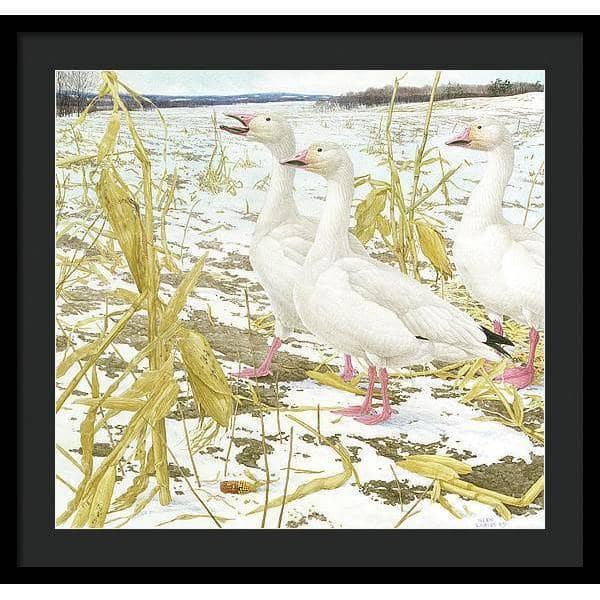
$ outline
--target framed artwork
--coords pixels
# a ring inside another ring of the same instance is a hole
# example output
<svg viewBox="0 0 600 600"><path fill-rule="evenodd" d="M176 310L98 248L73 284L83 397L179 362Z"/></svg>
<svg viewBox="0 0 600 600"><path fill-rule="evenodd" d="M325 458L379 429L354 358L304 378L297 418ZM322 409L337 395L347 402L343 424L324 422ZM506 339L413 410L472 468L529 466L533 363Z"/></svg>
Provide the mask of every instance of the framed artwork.
<svg viewBox="0 0 600 600"><path fill-rule="evenodd" d="M263 544L276 544L282 550L268 556L272 566L577 565L581 560L581 318L581 33L452 33L280 31L281 23L270 32L90 33L21 33L20 46L21 399L20 412L21 562L28 566L167 566L264 565ZM43 495L45 510L31 510ZM417 61L408 48L424 48Z"/></svg>

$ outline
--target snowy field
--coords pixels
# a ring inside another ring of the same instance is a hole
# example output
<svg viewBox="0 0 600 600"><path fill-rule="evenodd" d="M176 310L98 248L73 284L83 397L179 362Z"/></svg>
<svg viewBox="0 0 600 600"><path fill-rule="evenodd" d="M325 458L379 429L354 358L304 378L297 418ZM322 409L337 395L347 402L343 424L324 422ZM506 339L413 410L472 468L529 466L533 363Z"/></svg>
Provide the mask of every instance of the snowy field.
<svg viewBox="0 0 600 600"><path fill-rule="evenodd" d="M106 527L155 528L215 528L199 501L199 496L222 521L225 528L257 528L261 525L265 486L247 494L225 494L220 491L221 480L265 480L263 450L266 446L271 482L269 492L271 499L283 495L288 459L290 428L295 427L288 492L308 481L342 472L344 467L337 453L288 416L296 417L347 448L361 485L352 476L338 489L323 490L285 505L282 528L392 528L431 484L431 480L403 469L395 461L413 454L445 454L466 462L473 470L464 481L513 496L521 496L543 473L544 446L521 431L484 418L485 414L479 405L460 403L465 393L452 381L434 377L392 378L392 402L397 412L387 423L370 427L329 411L357 402L353 394L323 385L307 377L305 373L332 356L332 350L317 343L309 333L296 333L274 358L274 377L261 381L258 392L264 403L281 408L264 413L264 447L259 413L247 403L240 403L234 429L221 432L194 456L197 479L188 453L181 414L174 410L166 421L169 447L187 476L171 465L173 503L161 507L156 496L132 519L124 523L131 510L109 514ZM265 198L271 156L262 145L221 134L233 186L216 194L200 183L214 147L213 109L219 123L228 123L222 113L245 110L277 112L288 117L296 133L298 150L314 141L329 140L344 145L354 162L356 176L369 174L380 179L389 178L384 158L380 152L387 107L322 111L310 103L278 103L163 110L170 136L165 166L170 174L177 168L175 206L168 211L165 227L169 246L185 273L197 258L207 252L205 270L181 317L207 337L226 374L262 358L272 335L267 328L249 334L244 289L247 293L253 320L269 313L269 302L248 262L248 250L255 222ZM465 99L435 103L428 145L438 146L448 169L465 161L448 186L450 205L439 192L437 205L430 214L443 223L442 231L449 243L471 190L480 178L486 161L484 154L442 145L444 140L471 119L485 114L501 119L515 135L515 171L506 192L505 216L521 224L529 197L527 224L543 234L544 198L543 173L532 187L532 180L544 161L544 94L532 93L513 97ZM69 288L69 301L57 300L57 365L64 357L66 334L76 347L99 335L97 316L123 309L124 303L105 292L118 288L136 291L125 266L107 278L91 276ZM460 518L425 496L400 528L544 528L543 494L526 509L512 509L511 520L500 519L491 506L450 493L446 498ZM57 451L56 474L73 487L82 476L76 464L80 456L79 426L86 408L69 401L56 417L56 442L72 459ZM118 339L99 362L99 388L104 390L143 345L145 322L141 314L134 317ZM392 130L396 161L411 160L423 129L426 104L399 104ZM110 114L93 112L81 128L80 150L75 149L69 118L57 118L57 156L94 154ZM164 168L163 129L157 111L137 111L132 115L152 158L154 179L158 181ZM318 216L323 206L325 181L308 173L298 172L295 181L297 203L304 214ZM131 413L121 413L97 434L94 456L99 463L118 439ZM83 206L81 187L68 185L56 229L69 220L90 219L90 212ZM521 393L532 426L543 427L543 381ZM86 252L80 240L84 226L74 226L57 240L57 253L70 257ZM118 471L115 497L129 487L139 467L127 454ZM74 494L67 484L56 481L56 514L60 514ZM161 295L170 298L182 275L161 271ZM80 168L56 169L59 180L68 175L71 185L81 180ZM188 432L196 431L198 420L190 401L184 415ZM374 239L368 247L373 256L389 260L383 245ZM266 527L278 527L279 507L267 512ZM76 364L57 383L58 395L78 368ZM247 383L230 380L235 393L248 396ZM439 165L432 165L424 181L439 179ZM131 153L119 157L126 177L128 160L135 167ZM89 396L89 388L83 380L74 395ZM356 189L356 204L368 192L367 185ZM116 150L129 150L128 140L122 140ZM408 189L413 172L402 172ZM330 364L341 367L341 357L334 356ZM93 167L86 174L94 181Z"/></svg>

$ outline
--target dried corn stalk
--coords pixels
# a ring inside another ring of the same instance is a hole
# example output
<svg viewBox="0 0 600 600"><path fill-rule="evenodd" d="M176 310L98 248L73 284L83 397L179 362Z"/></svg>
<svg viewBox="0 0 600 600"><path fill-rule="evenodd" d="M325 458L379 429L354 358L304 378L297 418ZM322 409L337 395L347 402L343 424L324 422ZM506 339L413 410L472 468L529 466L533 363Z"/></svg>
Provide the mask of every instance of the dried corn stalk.
<svg viewBox="0 0 600 600"><path fill-rule="evenodd" d="M460 479L460 475L470 474L473 469L467 464L447 456L429 455L413 455L397 462L398 466L408 471L435 480L431 496L434 501L438 501L454 515L456 516L454 509L450 510L448 501L441 496L441 492L454 493L471 500L475 500L493 507L496 512L505 520L509 520L512 516L506 505L518 507L525 507L532 503L543 490L544 482L544 476L540 477L521 497L517 498L479 487Z"/></svg>

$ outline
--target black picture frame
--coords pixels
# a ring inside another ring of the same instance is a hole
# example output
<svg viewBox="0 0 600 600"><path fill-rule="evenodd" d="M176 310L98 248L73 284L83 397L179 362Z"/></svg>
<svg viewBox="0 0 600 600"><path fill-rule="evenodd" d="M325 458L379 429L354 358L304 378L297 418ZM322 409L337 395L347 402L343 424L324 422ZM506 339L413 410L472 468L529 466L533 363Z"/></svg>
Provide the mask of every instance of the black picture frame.
<svg viewBox="0 0 600 600"><path fill-rule="evenodd" d="M211 580L209 567L349 567L360 566L413 567L582 566L582 274L582 102L583 28L580 20L552 19L549 29L567 26L572 31L536 32L541 20L518 17L522 31L514 31L515 17L488 17L504 31L487 31L489 19L445 16L443 20L401 17L214 17L148 17L141 22L148 28L170 28L168 33L133 31L140 23L119 17L118 23L132 31L77 31L88 24L82 18L44 17L43 22L23 18L16 22L18 86L18 344L18 565L28 567L140 567L204 567L203 581ZM278 69L394 68L411 69L545 69L547 109L546 179L547 297L546 345L547 433L546 481L547 525L546 530L161 530L54 530L54 401L54 292L53 285L54 69L85 69ZM113 21L94 16L94 26L113 27ZM194 32L175 30L193 24L204 31ZM447 27L447 31L431 31L432 22ZM405 31L378 31L381 25ZM411 577L406 569L401 578Z"/></svg>

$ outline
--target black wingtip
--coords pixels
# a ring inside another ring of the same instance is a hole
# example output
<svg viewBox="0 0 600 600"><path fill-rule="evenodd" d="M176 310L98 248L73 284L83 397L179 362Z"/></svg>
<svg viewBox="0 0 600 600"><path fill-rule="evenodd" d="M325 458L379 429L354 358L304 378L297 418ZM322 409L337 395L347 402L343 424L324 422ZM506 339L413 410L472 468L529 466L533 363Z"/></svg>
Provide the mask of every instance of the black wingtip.
<svg viewBox="0 0 600 600"><path fill-rule="evenodd" d="M481 326L482 331L486 334L486 342L491 342L497 344L514 346L514 342L513 342L508 338L502 335L498 334L491 330L490 330L483 326Z"/></svg>
<svg viewBox="0 0 600 600"><path fill-rule="evenodd" d="M509 339L490 330L485 327L481 326L482 331L486 334L486 339L484 343L492 348L501 354L510 358L510 354L501 346L504 345L514 346L514 342Z"/></svg>

